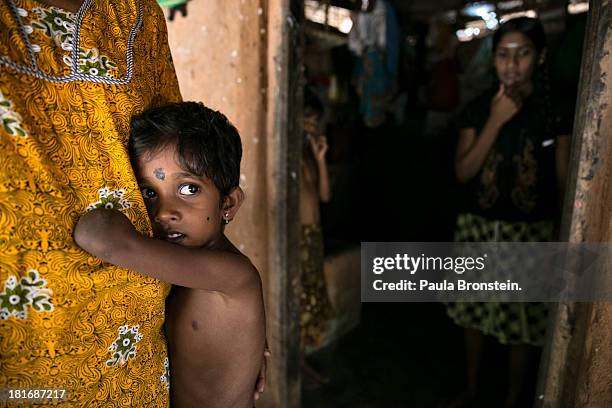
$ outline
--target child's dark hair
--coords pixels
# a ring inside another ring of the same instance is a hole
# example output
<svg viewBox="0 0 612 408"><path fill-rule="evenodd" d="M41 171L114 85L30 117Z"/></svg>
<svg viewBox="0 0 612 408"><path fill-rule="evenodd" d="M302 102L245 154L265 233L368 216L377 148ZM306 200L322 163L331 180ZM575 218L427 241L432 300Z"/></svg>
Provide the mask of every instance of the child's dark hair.
<svg viewBox="0 0 612 408"><path fill-rule="evenodd" d="M311 115L315 115L321 117L324 112L324 108L322 103L317 95L314 90L313 90L308 86L304 86L304 116Z"/></svg>
<svg viewBox="0 0 612 408"><path fill-rule="evenodd" d="M130 156L132 160L146 154L153 154L165 148L176 146L178 164L188 172L211 179L223 196L229 194L231 190L239 185L240 163L242 152L241 140L237 130L222 113L213 110L198 102L181 102L150 109L132 118L129 145Z"/></svg>

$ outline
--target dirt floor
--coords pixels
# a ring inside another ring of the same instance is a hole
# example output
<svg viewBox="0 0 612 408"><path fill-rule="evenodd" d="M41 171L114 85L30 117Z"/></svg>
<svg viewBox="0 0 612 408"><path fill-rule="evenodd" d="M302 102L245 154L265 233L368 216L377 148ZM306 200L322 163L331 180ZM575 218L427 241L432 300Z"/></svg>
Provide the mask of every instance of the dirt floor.
<svg viewBox="0 0 612 408"><path fill-rule="evenodd" d="M303 391L302 406L306 408L375 407L393 408L397 407L438 408L461 392L465 383L462 331L446 317L443 305L428 303L372 303L363 305L361 324L336 344L314 355L312 359L322 371L332 378L329 384L316 390ZM485 356L482 366L482 379L477 400L471 407L480 408L502 407L505 393L507 350L491 338L485 344ZM522 400L521 407L530 407L534 392L533 387ZM537 368L533 366L531 381L534 385Z"/></svg>

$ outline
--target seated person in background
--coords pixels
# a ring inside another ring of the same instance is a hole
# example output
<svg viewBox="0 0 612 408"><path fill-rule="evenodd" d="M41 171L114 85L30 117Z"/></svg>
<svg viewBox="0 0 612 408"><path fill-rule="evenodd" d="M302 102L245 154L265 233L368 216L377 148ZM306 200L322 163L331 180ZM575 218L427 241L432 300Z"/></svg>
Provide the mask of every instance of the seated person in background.
<svg viewBox="0 0 612 408"><path fill-rule="evenodd" d="M234 218L245 196L238 184L242 149L239 133L224 115L195 102L183 102L149 110L133 119L129 146L132 163L152 223L155 239L139 234L127 218L117 210L100 209L92 210L80 219L75 230L75 240L80 247L108 262L175 285L167 301L166 316L166 331L170 356L171 398L173 407L252 407L254 390L262 362L265 343L265 317L260 276L255 267L224 235L224 226Z"/></svg>

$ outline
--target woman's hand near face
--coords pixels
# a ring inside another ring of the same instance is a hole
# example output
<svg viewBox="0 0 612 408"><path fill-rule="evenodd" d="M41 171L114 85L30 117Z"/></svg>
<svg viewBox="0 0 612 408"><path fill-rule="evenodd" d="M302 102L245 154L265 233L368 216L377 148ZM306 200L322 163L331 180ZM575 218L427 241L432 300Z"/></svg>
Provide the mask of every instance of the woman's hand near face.
<svg viewBox="0 0 612 408"><path fill-rule="evenodd" d="M507 92L505 87L502 83L498 92L494 97L491 103L491 110L490 117L500 128L502 126L514 117L521 107L520 98L515 93Z"/></svg>
<svg viewBox="0 0 612 408"><path fill-rule="evenodd" d="M455 171L457 179L460 183L465 183L472 179L481 170L488 155L498 136L501 129L521 108L520 97L513 88L509 93L507 88L502 84L499 90L492 100L489 117L478 135L474 127L467 127L460 130L455 159Z"/></svg>

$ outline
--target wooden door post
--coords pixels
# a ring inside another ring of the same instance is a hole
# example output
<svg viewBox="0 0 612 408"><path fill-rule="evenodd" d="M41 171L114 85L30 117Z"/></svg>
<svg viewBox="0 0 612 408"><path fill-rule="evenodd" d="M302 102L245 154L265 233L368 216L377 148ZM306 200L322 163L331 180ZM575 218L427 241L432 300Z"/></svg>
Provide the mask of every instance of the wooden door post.
<svg viewBox="0 0 612 408"><path fill-rule="evenodd" d="M612 242L612 0L591 0L588 18L573 139L568 193L565 200L562 238L570 242ZM559 303L554 312L548 343L545 348L541 366L536 406L546 408L597 408L612 407L612 303ZM605 285L611 285L612 264L605 269L597 271L593 279Z"/></svg>
<svg viewBox="0 0 612 408"><path fill-rule="evenodd" d="M271 182L268 196L270 225L268 291L268 336L273 353L270 378L270 391L265 400L267 406L287 408L300 407L301 401L299 352L299 300L296 295L296 288L299 283L299 245L301 232L299 214L299 186L301 151L302 117L302 72L303 0L270 0L268 4L269 15L268 66L268 141L268 177Z"/></svg>

